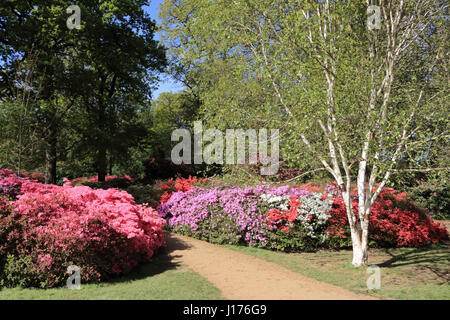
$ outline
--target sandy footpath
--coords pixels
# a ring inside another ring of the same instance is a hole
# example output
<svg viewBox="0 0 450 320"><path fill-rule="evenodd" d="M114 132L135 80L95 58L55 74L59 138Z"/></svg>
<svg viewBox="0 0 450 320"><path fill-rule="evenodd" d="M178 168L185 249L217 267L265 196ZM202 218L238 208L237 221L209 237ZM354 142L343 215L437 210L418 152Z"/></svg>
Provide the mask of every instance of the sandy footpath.
<svg viewBox="0 0 450 320"><path fill-rule="evenodd" d="M167 248L174 262L187 265L209 281L220 290L223 296L228 299L289 300L296 299L300 300L309 299L344 299L349 300L374 299L369 296L357 294L342 288L307 277L278 265L231 250L202 241L171 233L173 234L166 234Z"/></svg>

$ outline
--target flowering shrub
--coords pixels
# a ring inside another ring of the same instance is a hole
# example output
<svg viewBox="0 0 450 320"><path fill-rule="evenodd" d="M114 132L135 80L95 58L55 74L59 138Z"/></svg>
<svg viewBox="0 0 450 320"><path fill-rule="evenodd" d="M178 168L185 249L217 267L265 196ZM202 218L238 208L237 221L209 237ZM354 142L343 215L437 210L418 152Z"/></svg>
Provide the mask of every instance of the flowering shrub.
<svg viewBox="0 0 450 320"><path fill-rule="evenodd" d="M448 233L445 227L431 220L429 216L421 209L415 206L407 197L405 193L401 193L391 188L384 188L371 210L369 221L369 239L372 246L379 246L416 247L432 243L437 243L448 238ZM329 234L334 238L349 239L350 235L345 207L344 203L342 198L333 198L333 204L332 213L328 230ZM357 217L358 202L356 197L353 201L354 211Z"/></svg>
<svg viewBox="0 0 450 320"><path fill-rule="evenodd" d="M32 180L43 183L45 182L45 177L43 173L39 172L34 172L20 171L20 173L17 177L25 178L29 180ZM17 176L15 172L9 169L4 168L6 169L0 169L0 179L7 177L16 175Z"/></svg>
<svg viewBox="0 0 450 320"><path fill-rule="evenodd" d="M307 184L294 189L288 186L274 187L263 185L254 187L221 189L217 188L207 189L180 183L175 192L168 195L167 199L163 198L158 208L161 216L167 219L169 225L174 231L215 243L244 244L287 251L300 250L310 251L322 247L342 248L351 246L350 232L344 204L339 189L334 185L328 185L323 192L317 187ZM430 219L427 214L412 204L404 193L399 193L392 189L385 188L374 205L370 219L370 240L372 246L417 246L438 242L449 237L446 229ZM357 195L352 196L355 213L357 210Z"/></svg>
<svg viewBox="0 0 450 320"><path fill-rule="evenodd" d="M45 177L43 173L39 172L32 172L22 171L21 173L20 171L20 176L24 178L29 178L27 179L32 180L43 183L45 182Z"/></svg>
<svg viewBox="0 0 450 320"><path fill-rule="evenodd" d="M228 243L232 244L245 243L252 246L276 248L281 250L296 249L300 247L297 243L309 239L311 243L322 242L327 238L324 232L327 219L327 211L331 206L331 201L322 199L322 194L314 194L306 190L301 190L287 186L279 187L272 187L264 185L254 187L225 189L221 190L216 188L210 189L195 187L185 191L175 192L166 202L162 202L158 209L162 217L166 218L169 224L175 231L216 243ZM280 237L280 231L290 235L285 239ZM302 237L294 237L298 233ZM309 244L307 249L312 248Z"/></svg>
<svg viewBox="0 0 450 320"><path fill-rule="evenodd" d="M0 179L0 196L2 196L6 197L10 199L16 199L16 197L20 194L22 185L25 180L24 178L19 177L15 175L10 175L8 176Z"/></svg>
<svg viewBox="0 0 450 320"><path fill-rule="evenodd" d="M217 188L209 189L193 187L186 191L175 192L166 202L161 203L158 209L161 216L166 218L170 227L179 232L215 243L223 243L236 244L242 242L261 247L268 246L268 231L273 228L264 214L267 210L267 205L261 200L260 195L267 193L278 195L284 195L289 194L291 190L290 186L279 188L271 188L267 186L259 186L241 189L237 188L221 190ZM300 190L292 189L293 194L299 194Z"/></svg>
<svg viewBox="0 0 450 320"><path fill-rule="evenodd" d="M136 205L131 195L118 189L95 190L85 186L72 187L67 181L65 186L47 185L24 180L16 201L8 202L5 197L0 198L0 280L4 286L51 287L63 284L68 276L66 272L68 266L77 264L81 269L82 282L96 282L127 273L140 262L147 261L162 244L164 240L162 231L165 221L157 216L157 212L151 208Z"/></svg>
<svg viewBox="0 0 450 320"><path fill-rule="evenodd" d="M194 184L199 183L203 183L209 180L207 179L209 178L198 178L194 176L194 177L189 176L186 180L186 178L177 178L174 182L173 178L172 178L168 180L168 184L164 184L160 187L164 192L160 200L162 203L167 202L170 198L173 192L183 192L188 191L192 188Z"/></svg>
<svg viewBox="0 0 450 320"><path fill-rule="evenodd" d="M303 189L302 195L296 196L283 196L283 197L267 195L262 195L263 201L269 202L269 205L277 204L267 212L267 216L271 222L277 226L272 234L272 242L271 247L280 250L296 250L300 249L306 251L312 250L325 242L328 238L328 233L325 231L330 214L329 212L331 208L332 201L318 193L307 192Z"/></svg>

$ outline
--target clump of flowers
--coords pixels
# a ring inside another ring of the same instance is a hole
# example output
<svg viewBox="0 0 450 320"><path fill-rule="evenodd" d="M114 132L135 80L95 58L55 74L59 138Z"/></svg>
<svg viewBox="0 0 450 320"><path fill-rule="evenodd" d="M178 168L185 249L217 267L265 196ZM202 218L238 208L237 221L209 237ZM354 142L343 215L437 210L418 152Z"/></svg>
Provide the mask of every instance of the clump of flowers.
<svg viewBox="0 0 450 320"><path fill-rule="evenodd" d="M170 198L174 192L184 192L188 191L196 184L201 184L206 182L209 178L199 178L195 176L190 176L187 178L182 178L184 177L177 178L174 182L173 178L169 179L167 184L162 184L161 188L164 192L160 200L161 203L167 202Z"/></svg>
<svg viewBox="0 0 450 320"><path fill-rule="evenodd" d="M163 228L165 221L159 217L157 212L150 207L136 205L131 195L126 192L115 189L92 189L86 186L73 187L67 181L65 186L47 185L24 179L21 183L20 192L15 202L0 196L0 281L5 286L44 287L52 287L64 284L67 278L67 266L76 265L81 268L81 277L83 282L97 282L127 273L138 264L149 260L164 241Z"/></svg>
<svg viewBox="0 0 450 320"><path fill-rule="evenodd" d="M380 194L377 200L372 207L369 219L369 235L372 245L384 247L417 247L433 243L437 243L448 238L448 233L445 227L438 223L431 220L430 216L422 209L417 207L407 196L406 193L399 192L391 188L384 188ZM331 212L330 224L327 231L333 238L349 239L350 235L347 216L343 198L333 198L333 206ZM356 196L352 201L355 214L357 217L358 203Z"/></svg>
<svg viewBox="0 0 450 320"><path fill-rule="evenodd" d="M330 210L332 205L332 201L321 194L307 191L302 188L302 195L281 196L269 195L265 194L260 197L269 204L270 209L267 213L268 220L276 227L271 234L272 238L271 247L281 250L294 250L296 249L309 250L318 246L316 245L323 244L328 238L328 234L325 230L330 216ZM286 234L284 236L280 231Z"/></svg>
<svg viewBox="0 0 450 320"><path fill-rule="evenodd" d="M286 186L276 188L265 185L255 187L219 189L217 188L209 189L193 187L186 191L175 192L166 202L162 202L158 208L161 216L166 218L170 227L178 232L216 243L246 243L252 246L264 247L268 245L268 232L276 228L265 215L270 206L260 197L269 194L281 199L287 195L299 195L305 192Z"/></svg>

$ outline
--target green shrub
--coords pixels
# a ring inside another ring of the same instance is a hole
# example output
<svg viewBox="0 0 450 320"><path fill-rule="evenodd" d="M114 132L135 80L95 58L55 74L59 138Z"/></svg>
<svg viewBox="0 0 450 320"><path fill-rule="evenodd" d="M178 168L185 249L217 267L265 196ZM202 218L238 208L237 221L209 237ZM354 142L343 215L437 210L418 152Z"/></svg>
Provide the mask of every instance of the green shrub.
<svg viewBox="0 0 450 320"><path fill-rule="evenodd" d="M429 182L423 182L409 189L408 194L411 199L419 206L429 211L434 219L450 219L450 187L447 185L435 185Z"/></svg>
<svg viewBox="0 0 450 320"><path fill-rule="evenodd" d="M300 225L296 224L290 228L289 233L279 229L270 232L269 245L270 248L282 251L289 252L312 252L316 251L319 247L323 246L323 243L307 235L307 231Z"/></svg>
<svg viewBox="0 0 450 320"><path fill-rule="evenodd" d="M87 186L94 189L108 189L110 188L125 189L131 185L132 181L122 178L118 177L120 178L116 178L101 182L97 181L91 181L89 180L80 182L79 185Z"/></svg>
<svg viewBox="0 0 450 320"><path fill-rule="evenodd" d="M147 203L152 206L159 204L159 200L161 196L162 192L158 189L151 185L141 184L134 184L129 186L125 189L128 193L132 195L136 203L139 204Z"/></svg>

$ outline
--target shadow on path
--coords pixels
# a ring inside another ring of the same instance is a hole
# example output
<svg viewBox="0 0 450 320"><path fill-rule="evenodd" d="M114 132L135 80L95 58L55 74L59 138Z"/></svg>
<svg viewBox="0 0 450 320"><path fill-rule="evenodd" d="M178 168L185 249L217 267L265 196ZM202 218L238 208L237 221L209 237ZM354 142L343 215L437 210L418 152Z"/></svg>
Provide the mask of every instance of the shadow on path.
<svg viewBox="0 0 450 320"><path fill-rule="evenodd" d="M146 278L171 270L175 270L180 267L180 263L176 262L180 255L171 255L171 252L178 250L185 250L190 248L191 246L183 240L175 238L168 233L165 234L166 245L160 248L159 249L148 263L143 264L139 266L128 275L109 281L111 283L124 283Z"/></svg>

